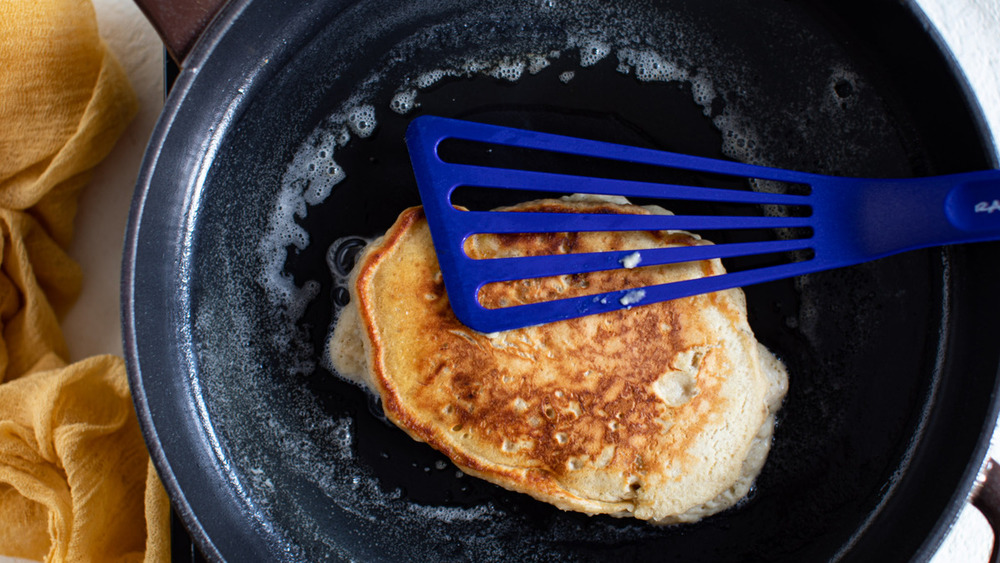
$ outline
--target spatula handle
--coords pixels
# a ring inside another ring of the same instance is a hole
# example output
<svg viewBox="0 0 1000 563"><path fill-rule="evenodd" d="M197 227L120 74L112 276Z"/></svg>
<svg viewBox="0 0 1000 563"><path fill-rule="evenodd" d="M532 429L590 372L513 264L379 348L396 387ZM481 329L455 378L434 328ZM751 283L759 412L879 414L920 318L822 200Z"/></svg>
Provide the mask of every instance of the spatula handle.
<svg viewBox="0 0 1000 563"><path fill-rule="evenodd" d="M983 172L970 174L968 178L956 185L950 192L946 201L946 213L955 226L972 234L987 233L1000 234L1000 171L992 170Z"/></svg>
<svg viewBox="0 0 1000 563"><path fill-rule="evenodd" d="M823 239L820 246L839 261L835 266L849 265L906 251L927 247L1000 240L1000 170L988 170L949 175L902 179L874 179L828 178L814 216L817 224L817 238Z"/></svg>

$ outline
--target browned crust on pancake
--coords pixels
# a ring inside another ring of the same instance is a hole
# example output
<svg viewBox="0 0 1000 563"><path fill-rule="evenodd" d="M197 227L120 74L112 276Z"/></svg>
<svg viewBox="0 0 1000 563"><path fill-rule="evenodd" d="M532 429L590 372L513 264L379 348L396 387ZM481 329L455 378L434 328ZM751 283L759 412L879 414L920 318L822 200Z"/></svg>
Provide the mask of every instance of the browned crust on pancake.
<svg viewBox="0 0 1000 563"><path fill-rule="evenodd" d="M379 280L390 287L377 288L376 278L386 260L401 260L396 251L425 218L420 207L403 211L393 228L360 259L355 286L357 303L369 343L369 363L386 415L415 439L429 443L469 473L565 508L595 513L638 512L642 486L680 486L692 471L700 471L705 461L699 443L707 432L729 423L727 412L741 412L751 419L737 441L737 448L749 448L749 440L767 414L759 390L726 388L729 373L760 366L738 366L702 318L704 311L714 311L729 321L747 364L756 364L755 345L745 319L741 293L722 292L504 333L504 347L496 347L497 339L469 330L451 313L435 258L409 255L405 266L392 271L402 280ZM595 273L519 286L499 286L483 300L515 299L519 303L552 296L554 284L562 286L560 296L647 285L664 277L663 270L638 268L633 270ZM665 405L653 391L656 382L668 371L696 370L697 393L676 407ZM575 251L580 240L578 234L547 234L525 243L522 234L492 238L504 249L526 244L533 250ZM418 318L420 338L405 333L414 327L395 327L377 323L387 295ZM685 233L656 233L652 245L703 243ZM594 490L591 480L607 478L620 490L584 497L576 492ZM587 212L642 213L641 208L590 204ZM685 276L714 275L722 271L717 262L703 261ZM724 482L746 453L734 451L721 477L709 480ZM532 210L571 211L565 203L541 202ZM684 353L693 351L700 359L696 366L674 365ZM513 442L530 443L530 455L507 447ZM564 359L532 358L532 354L561 353ZM410 382L401 372L416 374L420 381ZM542 373L550 361L558 373ZM397 360L402 357L415 364L406 367ZM718 491L703 493L709 501ZM487 253L498 249L485 243Z"/></svg>

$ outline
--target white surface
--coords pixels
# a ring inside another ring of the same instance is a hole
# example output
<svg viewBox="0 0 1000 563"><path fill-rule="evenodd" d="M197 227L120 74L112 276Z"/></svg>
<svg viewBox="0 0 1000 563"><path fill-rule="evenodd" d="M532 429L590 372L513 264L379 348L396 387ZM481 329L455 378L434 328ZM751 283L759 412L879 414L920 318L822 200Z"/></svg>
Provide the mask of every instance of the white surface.
<svg viewBox="0 0 1000 563"><path fill-rule="evenodd" d="M967 77L982 107L985 119L994 135L994 146L1000 144L1000 0L916 0L917 4L922 8L951 49Z"/></svg>
<svg viewBox="0 0 1000 563"><path fill-rule="evenodd" d="M125 69L140 101L139 112L107 159L96 169L91 183L81 194L74 241L69 252L83 267L83 283L81 296L64 320L63 325L71 356L75 360L102 353L123 354L120 326L119 285L124 236L132 194L145 148L163 104L163 57L162 44L152 27L131 0L94 0L100 32Z"/></svg>
<svg viewBox="0 0 1000 563"><path fill-rule="evenodd" d="M70 253L83 265L84 281L82 297L65 320L64 325L72 357L78 359L101 353L122 354L119 312L119 281L123 240L132 190L144 148L162 104L162 52L158 38L130 0L94 0L102 34L125 67L140 98L140 112L111 155L97 170L92 183L83 194L76 226L76 239ZM916 0L951 46L984 107L984 113L994 132L1000 133L1000 0ZM932 563L961 563L987 560L993 542L984 518L971 507L967 507ZM992 456L1000 457L995 437Z"/></svg>

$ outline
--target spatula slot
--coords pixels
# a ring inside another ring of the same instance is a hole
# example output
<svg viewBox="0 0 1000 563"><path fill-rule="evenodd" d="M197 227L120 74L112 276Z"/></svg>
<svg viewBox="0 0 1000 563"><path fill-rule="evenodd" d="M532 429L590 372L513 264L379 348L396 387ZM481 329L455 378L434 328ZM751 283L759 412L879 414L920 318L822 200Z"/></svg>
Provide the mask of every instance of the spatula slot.
<svg viewBox="0 0 1000 563"><path fill-rule="evenodd" d="M628 197L628 203L645 206L655 206L677 215L730 216L738 217L755 216L808 217L813 213L810 205L759 204L734 201L702 201L686 199L642 197ZM456 188L452 193L450 202L455 206L470 211L489 211L530 201L562 198L568 194L563 192L540 190L522 190L465 185ZM608 194L588 194L601 196Z"/></svg>
<svg viewBox="0 0 1000 563"><path fill-rule="evenodd" d="M554 302L560 300L584 297L599 296L601 305L607 304L608 300L621 301L620 305L627 306L630 299L637 303L643 297L637 293L650 287L649 278L646 273L656 268L672 268L682 276L674 284L687 279L694 279L712 275L713 269L707 260L661 265L641 266L623 270L621 267L556 275L490 282L483 284L476 293L477 303L486 309L497 310L529 304ZM810 247L797 250L740 256L722 259L728 273L716 277L739 275L743 272L783 267L810 261L815 257L815 253Z"/></svg>
<svg viewBox="0 0 1000 563"><path fill-rule="evenodd" d="M472 234L464 243L465 255L475 260L487 260L503 255L504 250L517 248L520 256L551 256L567 254L577 254L585 252L575 243L581 231L568 232L509 233L493 234ZM813 229L807 227L788 229L743 229L724 231L702 231L698 233L705 240L714 241L714 248L722 248L728 244L741 243L766 243L776 241L809 240L813 235ZM645 246L637 246L619 249L620 251L631 252L663 247L673 244L686 244L690 239L687 233L681 232L619 231L628 240L647 240L656 241ZM525 236L533 236L532 244L528 245L523 244Z"/></svg>
<svg viewBox="0 0 1000 563"><path fill-rule="evenodd" d="M815 251L810 248L786 252L766 254L737 256L721 259L728 273L745 272L777 266L807 262L815 259Z"/></svg>
<svg viewBox="0 0 1000 563"><path fill-rule="evenodd" d="M812 192L809 184L746 177L664 164L653 164L567 152L453 138L445 138L437 146L437 156L445 163L544 173L639 182L723 189L738 191L758 191L784 195L807 196Z"/></svg>
<svg viewBox="0 0 1000 563"><path fill-rule="evenodd" d="M712 241L717 246L738 243L751 243L773 241L804 240L812 238L815 231L810 227L796 227L798 228L774 229L740 229L718 230L702 229L696 233L704 239Z"/></svg>
<svg viewBox="0 0 1000 563"><path fill-rule="evenodd" d="M556 300L577 297L602 295L608 291L608 284L593 280L601 274L570 274L565 275L510 281L489 283L482 286L477 295L478 302L486 309L496 310L527 304L551 302ZM638 276L617 276L615 283L615 290L640 290L648 285ZM696 262L686 265L698 268Z"/></svg>
<svg viewBox="0 0 1000 563"><path fill-rule="evenodd" d="M437 156L447 163L551 173L636 181L700 186L744 190L749 188L744 178L651 165L568 153L453 138L442 140L438 147Z"/></svg>

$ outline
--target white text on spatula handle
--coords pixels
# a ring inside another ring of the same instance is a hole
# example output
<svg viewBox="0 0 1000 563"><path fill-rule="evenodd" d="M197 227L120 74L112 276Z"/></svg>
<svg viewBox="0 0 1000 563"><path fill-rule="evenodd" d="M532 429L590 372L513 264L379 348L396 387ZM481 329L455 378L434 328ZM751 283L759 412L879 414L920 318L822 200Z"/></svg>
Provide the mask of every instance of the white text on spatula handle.
<svg viewBox="0 0 1000 563"><path fill-rule="evenodd" d="M980 202L976 204L974 209L975 213L986 213L991 214L995 211L1000 211L1000 200L993 200L992 202L984 201Z"/></svg>

